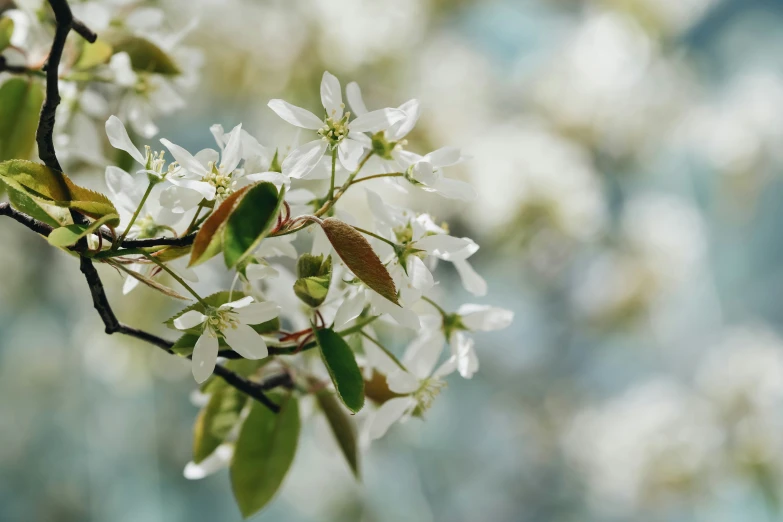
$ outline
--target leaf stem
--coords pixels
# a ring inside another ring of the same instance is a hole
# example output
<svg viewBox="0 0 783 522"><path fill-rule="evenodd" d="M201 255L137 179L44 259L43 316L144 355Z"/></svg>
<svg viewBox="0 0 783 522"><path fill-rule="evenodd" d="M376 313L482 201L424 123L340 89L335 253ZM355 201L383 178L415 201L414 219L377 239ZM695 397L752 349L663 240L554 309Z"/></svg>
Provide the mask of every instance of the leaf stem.
<svg viewBox="0 0 783 522"><path fill-rule="evenodd" d="M380 235L369 231L364 229L357 226L351 226L357 231L375 238L388 244L393 247L396 252L398 245L392 241L387 239Z"/></svg>
<svg viewBox="0 0 783 522"><path fill-rule="evenodd" d="M407 368L403 365L395 355L378 341L362 330L360 333L363 336L374 344L384 352L398 367L404 371L408 372Z"/></svg>
<svg viewBox="0 0 783 522"><path fill-rule="evenodd" d="M422 299L434 307L441 315L444 319L448 316L448 313L439 305L434 301L426 296L422 296Z"/></svg>
<svg viewBox="0 0 783 522"><path fill-rule="evenodd" d="M145 257L163 269L192 295L200 303L207 308L209 307L198 293L194 290L177 274L163 263L145 251L139 251Z"/></svg>
<svg viewBox="0 0 783 522"><path fill-rule="evenodd" d="M334 194L335 183L336 163L338 150L336 146L332 152L331 170L330 187L327 197L327 201L332 201Z"/></svg>
<svg viewBox="0 0 783 522"><path fill-rule="evenodd" d="M352 182L352 185L369 180L387 177L404 177L404 173L396 172L394 173L383 173L371 175L357 179Z"/></svg>
<svg viewBox="0 0 783 522"><path fill-rule="evenodd" d="M139 215L151 192L154 185L153 183L149 183L145 192L141 199L141 200L130 220L125 230L119 238L116 243L116 245L120 245L125 239Z"/></svg>

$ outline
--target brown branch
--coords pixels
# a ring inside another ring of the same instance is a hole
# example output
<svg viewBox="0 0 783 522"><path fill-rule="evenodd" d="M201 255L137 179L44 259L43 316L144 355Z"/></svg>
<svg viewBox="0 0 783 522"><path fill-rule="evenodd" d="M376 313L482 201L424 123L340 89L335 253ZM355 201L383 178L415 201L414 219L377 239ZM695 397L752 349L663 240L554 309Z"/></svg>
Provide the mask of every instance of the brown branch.
<svg viewBox="0 0 783 522"><path fill-rule="evenodd" d="M45 69L46 73L46 97L40 115L36 136L40 159L50 168L62 172L55 150L53 137L56 117L56 109L60 102L58 71L67 37L72 29L91 43L98 37L82 23L74 19L67 0L48 0L55 16L56 24L55 35ZM107 334L121 333L145 341L158 347L171 354L173 343L155 335L120 323L109 302L99 275L91 259L82 255L87 249L87 238L82 238L74 249L80 253L80 269L84 276L90 290L94 307L103 321ZM264 393L264 383L255 383L242 377L222 366L217 365L214 372L232 386L257 400L275 412L279 411L279 406L272 402ZM0 215L6 215L40 234L48 236L52 229L47 225L11 208L9 204L1 204ZM83 223L87 220L80 214L72 210L71 215L74 223ZM179 239L193 241L188 236Z"/></svg>

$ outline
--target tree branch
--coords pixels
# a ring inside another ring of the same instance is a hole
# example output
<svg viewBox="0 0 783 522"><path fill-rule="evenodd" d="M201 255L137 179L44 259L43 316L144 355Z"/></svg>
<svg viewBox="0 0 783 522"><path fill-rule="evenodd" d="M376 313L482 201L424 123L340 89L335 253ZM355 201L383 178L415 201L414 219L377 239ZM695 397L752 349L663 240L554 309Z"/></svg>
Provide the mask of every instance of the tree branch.
<svg viewBox="0 0 783 522"><path fill-rule="evenodd" d="M46 97L40 115L36 136L40 158L49 168L59 171L63 171L56 156L53 137L56 117L56 109L60 102L58 70L68 34L72 29L91 43L98 37L82 23L74 19L67 0L48 0L56 19L56 30L46 67ZM74 249L80 254L80 269L89 287L94 307L103 321L107 334L119 333L130 336L154 345L171 354L173 343L155 335L120 323L109 302L103 285L97 270L90 259L82 255L87 249L87 238L82 238ZM264 390L269 389L264 383L256 383L242 377L218 364L214 372L230 385L254 398L275 412L279 412L279 407L264 394ZM50 226L11 208L8 203L0 204L0 215L6 215L42 235L47 236L53 231ZM168 237L155 240L131 240L132 246L157 246ZM85 223L85 217L72 210L71 215L74 223ZM172 244L178 244L173 239L192 243L192 236L183 238L172 238Z"/></svg>

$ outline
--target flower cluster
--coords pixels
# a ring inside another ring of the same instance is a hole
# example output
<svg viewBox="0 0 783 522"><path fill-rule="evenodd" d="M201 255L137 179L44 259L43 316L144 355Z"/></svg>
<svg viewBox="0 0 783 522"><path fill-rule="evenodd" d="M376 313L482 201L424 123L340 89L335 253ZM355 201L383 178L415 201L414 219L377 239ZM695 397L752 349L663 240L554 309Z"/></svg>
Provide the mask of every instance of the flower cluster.
<svg viewBox="0 0 783 522"><path fill-rule="evenodd" d="M138 148L122 120L134 122L127 114L111 115L104 124L109 143L136 162L129 172L113 165L104 170L109 197L76 185L56 169L19 159L0 163L0 175L18 194L11 204L42 219L50 228L49 244L77 253L89 262L107 264L126 276L124 294L144 285L171 297L193 302L164 323L181 335L174 344L134 329L133 334L192 361L192 374L200 386L199 400L207 402L196 423L193 461L186 469L186 476L197 479L231 460L235 493L244 515L258 511L270 498L251 494L261 481L278 486L288 467L277 464L274 477L258 477L257 446L280 446L275 458L292 460L299 428L299 401L316 401L332 427L351 468L358 474L358 450L386 433L394 422L425 416L453 372L468 380L479 370L479 357L471 333L506 328L512 321L512 312L482 304L465 304L451 312L436 302L438 263L443 260L454 266L466 291L479 298L487 293L487 284L467 260L480 248L472 239L453 235L430 214L388 204L381 194L394 188L432 192L451 199L468 200L475 195L467 184L445 176L441 170L466 159L457 148L445 147L421 156L408 150L406 138L419 118L419 101L411 100L398 107L367 111L357 85L350 84L346 93L354 113L345 110L340 82L326 71L321 84L324 118L281 100L272 100L268 106L286 122L314 133L314 139L292 150L264 146L238 124L229 133L217 124L210 128L217 147L192 153L164 138L157 147ZM409 345L400 358L383 344L383 323L408 332ZM346 208L342 195L362 183L369 209ZM281 256L295 260L295 270L279 262ZM157 276L165 273L177 284L170 285ZM68 207L71 216L62 217L59 207ZM123 328L107 322L107 330Z"/></svg>

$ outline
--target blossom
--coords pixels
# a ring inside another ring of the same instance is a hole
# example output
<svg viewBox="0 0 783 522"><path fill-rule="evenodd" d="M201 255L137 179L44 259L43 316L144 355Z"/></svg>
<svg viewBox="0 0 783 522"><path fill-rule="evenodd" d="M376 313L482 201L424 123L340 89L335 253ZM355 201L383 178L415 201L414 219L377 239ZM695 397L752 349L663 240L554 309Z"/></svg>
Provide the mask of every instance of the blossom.
<svg viewBox="0 0 783 522"><path fill-rule="evenodd" d="M469 183L444 177L442 173L442 168L460 163L464 158L461 154L459 149L452 147L444 147L421 157L410 153L410 157L415 158L415 162L406 169L406 179L425 191L436 193L446 198L467 201L473 201L477 195L476 191Z"/></svg>
<svg viewBox="0 0 783 522"><path fill-rule="evenodd" d="M493 331L507 328L511 323L514 315L512 311L487 305L469 304L463 304L454 315L447 315L444 319L444 329L451 348L452 356L456 359L458 372L463 378L470 379L478 371L479 363L474 347L474 340L465 332L486 331Z"/></svg>
<svg viewBox="0 0 783 522"><path fill-rule="evenodd" d="M386 108L366 113L350 121L351 112L344 112L340 81L326 70L323 76L321 86L321 99L326 114L325 118L321 119L308 110L295 106L283 100L273 99L267 105L286 122L301 128L317 131L320 138L304 144L294 150L287 156L282 165L283 172L293 178L306 178L317 165L328 150L337 150L337 155L343 167L349 171L356 171L368 140L361 132L378 132L386 129L405 118L405 113L399 110Z"/></svg>
<svg viewBox="0 0 783 522"><path fill-rule="evenodd" d="M430 269L424 262L427 256L453 263L459 274L465 289L478 297L486 294L486 282L475 271L466 259L471 256L479 249L478 245L469 238L459 238L449 235L445 229L437 225L428 214L415 215L412 211L385 204L380 196L374 192L367 191L368 202L375 218L377 230L386 237L394 238L395 243L399 245L389 257L389 269L401 292L401 301L411 304L416 301L435 284Z"/></svg>
<svg viewBox="0 0 783 522"><path fill-rule="evenodd" d="M399 172L404 170L419 157L404 149L408 141L404 139L413 129L419 118L420 112L420 104L418 100L412 99L397 107L405 114L404 118L387 129L374 134L371 139L371 146L375 155L368 163L368 168L375 172ZM346 87L346 93L349 105L356 116L362 116L369 113L365 105L359 85L355 82L351 82Z"/></svg>
<svg viewBox="0 0 783 522"><path fill-rule="evenodd" d="M435 369L443 348L443 337L438 327L430 323L423 328L422 332L409 346L402 361L404 367L387 374L387 384L392 392L403 395L386 401L366 422L364 435L372 440L382 437L395 422L407 420L414 412L425 413L432 405L435 399L446 385L443 379L457 368L456 358L452 356ZM376 353L373 357L378 358Z"/></svg>
<svg viewBox="0 0 783 522"><path fill-rule="evenodd" d="M268 356L268 350L263 338L249 325L257 325L277 317L279 313L279 305L271 302L256 302L251 295L235 301L226 303L216 308L207 309L206 314L192 309L174 320L174 325L177 329L186 330L203 325L203 330L193 349L192 360L192 371L197 382L204 382L212 373L216 364L219 347L219 339L223 339L235 352L248 359L260 359Z"/></svg>

